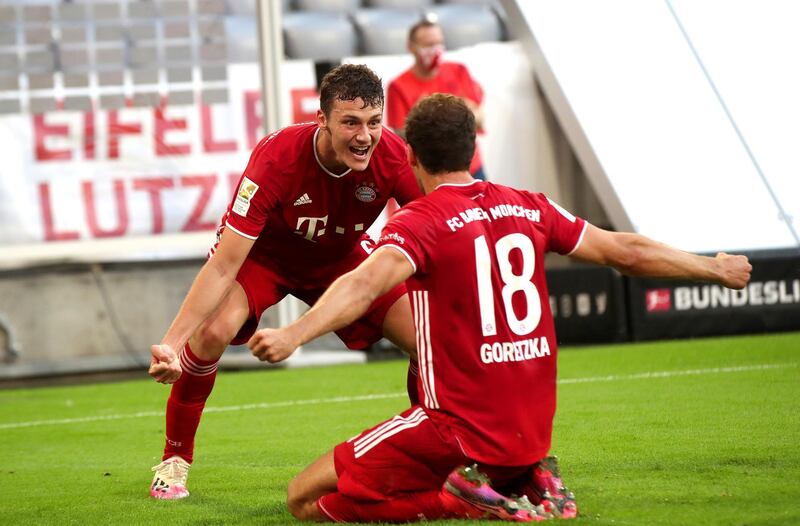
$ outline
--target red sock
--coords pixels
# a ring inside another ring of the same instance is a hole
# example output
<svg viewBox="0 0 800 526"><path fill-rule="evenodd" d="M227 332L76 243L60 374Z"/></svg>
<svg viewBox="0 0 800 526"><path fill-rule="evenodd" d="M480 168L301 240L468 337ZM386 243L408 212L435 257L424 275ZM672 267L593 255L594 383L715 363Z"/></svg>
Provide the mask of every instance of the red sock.
<svg viewBox="0 0 800 526"><path fill-rule="evenodd" d="M412 359L409 362L407 377L407 391L411 406L420 405L420 401L418 391L418 362Z"/></svg>
<svg viewBox="0 0 800 526"><path fill-rule="evenodd" d="M212 391L216 376L218 360L201 360L192 353L188 342L180 356L182 371L181 377L173 386L167 403L166 420L166 443L162 461L177 454L191 464L193 459L194 439L206 401Z"/></svg>
<svg viewBox="0 0 800 526"><path fill-rule="evenodd" d="M439 497L440 490L407 494L409 495L402 498L391 499L384 501L358 501L345 496L338 492L328 494L318 499L317 506L321 513L333 522L407 522L423 520L434 520L447 517L447 513Z"/></svg>

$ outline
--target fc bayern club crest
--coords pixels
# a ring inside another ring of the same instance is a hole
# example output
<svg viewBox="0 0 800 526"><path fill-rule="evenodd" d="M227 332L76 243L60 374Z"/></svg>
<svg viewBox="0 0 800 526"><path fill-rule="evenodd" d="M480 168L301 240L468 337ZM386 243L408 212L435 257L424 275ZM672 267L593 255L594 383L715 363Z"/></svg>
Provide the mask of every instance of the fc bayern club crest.
<svg viewBox="0 0 800 526"><path fill-rule="evenodd" d="M360 201L365 203L369 203L373 201L377 198L378 194L375 183L363 183L356 188L355 193L356 198Z"/></svg>

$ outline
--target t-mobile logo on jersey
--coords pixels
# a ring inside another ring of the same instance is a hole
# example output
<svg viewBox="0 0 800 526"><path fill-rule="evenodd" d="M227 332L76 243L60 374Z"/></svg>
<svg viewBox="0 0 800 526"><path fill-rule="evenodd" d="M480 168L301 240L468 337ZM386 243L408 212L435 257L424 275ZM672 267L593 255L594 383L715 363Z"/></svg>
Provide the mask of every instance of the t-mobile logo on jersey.
<svg viewBox="0 0 800 526"><path fill-rule="evenodd" d="M646 308L647 312L659 312L670 311L672 307L670 289L666 288L659 289L651 289L646 291Z"/></svg>
<svg viewBox="0 0 800 526"><path fill-rule="evenodd" d="M328 215L321 217L298 217L295 233L303 236L308 240L313 241L314 236L321 236L325 234L325 229L328 219ZM307 221L308 223L308 229L304 232L302 228ZM319 224L319 229L317 229Z"/></svg>

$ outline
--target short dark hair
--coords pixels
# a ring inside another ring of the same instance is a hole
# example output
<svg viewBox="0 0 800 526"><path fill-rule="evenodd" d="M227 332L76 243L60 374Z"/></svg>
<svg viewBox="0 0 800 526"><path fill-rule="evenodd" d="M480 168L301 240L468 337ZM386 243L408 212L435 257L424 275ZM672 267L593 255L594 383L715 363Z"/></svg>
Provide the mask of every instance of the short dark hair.
<svg viewBox="0 0 800 526"><path fill-rule="evenodd" d="M431 174L468 170L475 150L476 126L474 114L461 98L448 94L436 93L418 101L410 111L405 122L406 139L423 167Z"/></svg>
<svg viewBox="0 0 800 526"><path fill-rule="evenodd" d="M440 25L432 20L428 18L424 18L416 23L409 29L408 36L408 41L413 42L415 38L416 33L419 29L433 27L437 27Z"/></svg>
<svg viewBox="0 0 800 526"><path fill-rule="evenodd" d="M329 116L335 100L350 101L360 98L365 102L363 107L372 106L384 108L384 92L381 79L370 69L366 65L344 64L334 68L325 75L320 86L320 107L325 115Z"/></svg>

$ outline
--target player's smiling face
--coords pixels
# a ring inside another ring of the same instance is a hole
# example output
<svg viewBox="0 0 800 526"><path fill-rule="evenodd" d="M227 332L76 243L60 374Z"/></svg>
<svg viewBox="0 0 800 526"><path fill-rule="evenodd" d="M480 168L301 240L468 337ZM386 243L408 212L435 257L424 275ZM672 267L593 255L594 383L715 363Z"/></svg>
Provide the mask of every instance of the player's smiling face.
<svg viewBox="0 0 800 526"><path fill-rule="evenodd" d="M325 116L320 110L318 114L319 124L323 127L323 131L329 132L329 141L323 140L320 146L320 157L328 169L332 171L346 167L356 171L362 171L367 168L372 154L381 137L383 107L365 106L361 97L351 101L335 100L329 115Z"/></svg>

